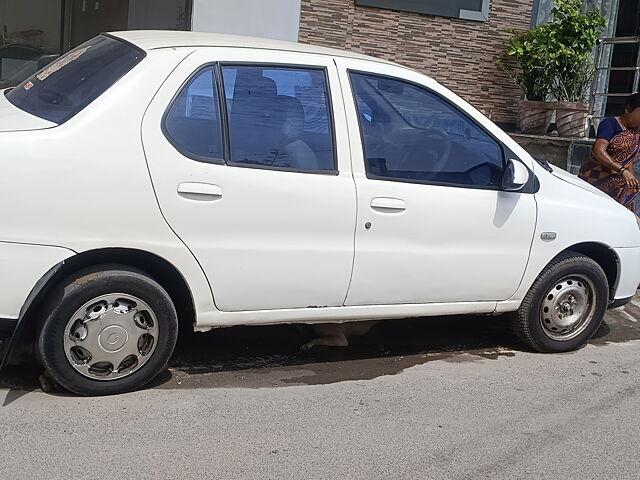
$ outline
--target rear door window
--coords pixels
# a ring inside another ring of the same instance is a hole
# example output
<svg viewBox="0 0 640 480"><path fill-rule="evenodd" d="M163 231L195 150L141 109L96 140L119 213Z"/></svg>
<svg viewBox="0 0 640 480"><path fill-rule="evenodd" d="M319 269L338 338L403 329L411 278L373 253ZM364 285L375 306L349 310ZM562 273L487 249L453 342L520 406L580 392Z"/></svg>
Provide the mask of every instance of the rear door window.
<svg viewBox="0 0 640 480"><path fill-rule="evenodd" d="M165 134L176 149L185 155L193 159L207 162L222 163L224 156L223 152L222 131L220 121L218 95L213 67L207 67L196 74L179 93L167 113L164 124Z"/></svg>
<svg viewBox="0 0 640 480"><path fill-rule="evenodd" d="M313 173L336 172L333 133L326 72L319 68L264 66L243 66L223 65L222 69L228 118L230 145L230 164L235 165Z"/></svg>
<svg viewBox="0 0 640 480"><path fill-rule="evenodd" d="M121 40L105 35L101 35L72 50L6 93L7 99L17 107L33 115L58 124L64 123L82 110L107 90L144 58L146 54L143 50Z"/></svg>

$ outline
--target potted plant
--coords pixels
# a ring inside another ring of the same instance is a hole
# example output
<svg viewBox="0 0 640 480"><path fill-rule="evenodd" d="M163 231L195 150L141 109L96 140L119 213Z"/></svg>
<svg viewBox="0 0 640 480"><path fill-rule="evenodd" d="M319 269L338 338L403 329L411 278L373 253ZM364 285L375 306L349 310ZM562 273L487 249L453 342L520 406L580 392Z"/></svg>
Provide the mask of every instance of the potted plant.
<svg viewBox="0 0 640 480"><path fill-rule="evenodd" d="M524 91L524 99L518 101L517 129L523 133L536 134L545 134L554 110L554 103L547 102L553 82L553 75L550 67L548 51L549 45L548 25L539 25L520 33L511 29L512 34L507 43L506 52L495 59L499 68L507 74Z"/></svg>
<svg viewBox="0 0 640 480"><path fill-rule="evenodd" d="M559 135L570 137L580 137L585 136L589 105L584 101L595 72L591 57L592 51L607 21L595 9L582 14L581 9L582 2L578 0L556 0L552 13L552 18L547 27L549 35L548 42L549 46L548 58L554 78L551 89L554 96L558 101L556 105L556 122Z"/></svg>

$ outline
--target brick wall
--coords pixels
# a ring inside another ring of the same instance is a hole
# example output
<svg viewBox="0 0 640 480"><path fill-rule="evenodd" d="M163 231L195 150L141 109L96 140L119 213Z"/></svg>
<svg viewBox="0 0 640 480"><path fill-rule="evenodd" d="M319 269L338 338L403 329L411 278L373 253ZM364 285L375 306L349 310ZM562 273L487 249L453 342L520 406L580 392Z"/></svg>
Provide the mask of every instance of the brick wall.
<svg viewBox="0 0 640 480"><path fill-rule="evenodd" d="M533 0L492 0L488 22L479 22L357 6L353 0L302 0L299 42L326 46L374 55L402 64L427 74L454 91L499 123L515 123L516 103L522 92L495 66L494 57L501 52L509 35L504 29L513 28L523 30L530 27Z"/></svg>

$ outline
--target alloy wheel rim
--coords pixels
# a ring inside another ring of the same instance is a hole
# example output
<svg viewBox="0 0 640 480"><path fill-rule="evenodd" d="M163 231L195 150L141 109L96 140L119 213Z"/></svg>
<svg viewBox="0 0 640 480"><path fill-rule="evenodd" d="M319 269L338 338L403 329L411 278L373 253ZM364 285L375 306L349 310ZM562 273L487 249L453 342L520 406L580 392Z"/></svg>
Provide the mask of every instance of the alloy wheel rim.
<svg viewBox="0 0 640 480"><path fill-rule="evenodd" d="M151 358L156 348L159 331L157 317L149 305L137 297L129 294L115 293L95 297L76 310L67 323L64 332L64 350L67 359L75 371L90 379L104 381L120 379L141 369Z"/></svg>
<svg viewBox="0 0 640 480"><path fill-rule="evenodd" d="M556 282L546 294L541 305L539 318L542 329L546 336L557 341L568 341L580 335L587 328L594 316L596 305L595 287L592 281L584 275L572 275L563 278Z"/></svg>

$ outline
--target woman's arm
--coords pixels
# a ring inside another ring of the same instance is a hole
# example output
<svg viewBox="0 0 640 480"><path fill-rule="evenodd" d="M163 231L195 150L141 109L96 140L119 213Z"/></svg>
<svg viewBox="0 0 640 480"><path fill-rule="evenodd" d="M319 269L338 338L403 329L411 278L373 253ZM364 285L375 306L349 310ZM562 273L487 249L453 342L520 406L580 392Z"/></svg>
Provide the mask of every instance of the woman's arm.
<svg viewBox="0 0 640 480"><path fill-rule="evenodd" d="M609 143L606 139L598 138L593 147L593 159L599 164L618 173L622 166L618 163L614 161L606 151ZM628 187L638 189L639 183L632 171L626 169L621 173Z"/></svg>
<svg viewBox="0 0 640 480"><path fill-rule="evenodd" d="M614 161L607 152L607 148L610 142L605 139L599 138L594 143L592 152L595 162L605 167L617 172L621 168L621 164Z"/></svg>

